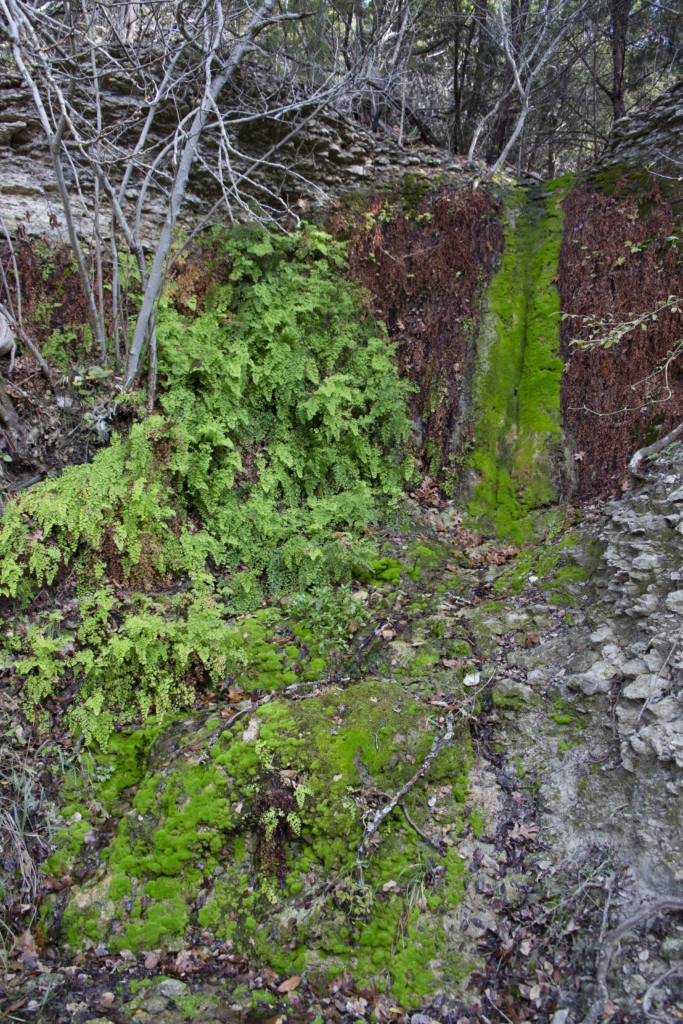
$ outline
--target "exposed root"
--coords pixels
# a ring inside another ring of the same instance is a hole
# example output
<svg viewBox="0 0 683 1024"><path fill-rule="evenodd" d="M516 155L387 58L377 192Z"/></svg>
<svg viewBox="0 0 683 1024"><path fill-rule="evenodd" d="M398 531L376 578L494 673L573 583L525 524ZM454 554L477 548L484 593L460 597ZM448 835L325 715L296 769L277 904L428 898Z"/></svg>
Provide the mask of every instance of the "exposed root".
<svg viewBox="0 0 683 1024"><path fill-rule="evenodd" d="M644 458L656 454L665 449L683 436L683 421L677 427L649 446L640 449L634 453L629 462L627 468L628 473L633 479L644 480L648 478L640 472L640 467Z"/></svg>
<svg viewBox="0 0 683 1024"><path fill-rule="evenodd" d="M397 805L403 813L408 823L422 839L440 853L442 853L444 848L443 844L440 843L429 836L423 831L419 827L411 818L404 803L402 802Z"/></svg>

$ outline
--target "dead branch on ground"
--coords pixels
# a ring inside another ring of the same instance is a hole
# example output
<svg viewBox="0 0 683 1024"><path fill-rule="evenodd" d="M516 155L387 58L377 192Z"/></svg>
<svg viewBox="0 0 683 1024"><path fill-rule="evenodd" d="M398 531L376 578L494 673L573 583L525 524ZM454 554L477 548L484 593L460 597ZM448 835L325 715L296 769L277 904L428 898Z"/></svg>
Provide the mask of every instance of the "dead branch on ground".
<svg viewBox="0 0 683 1024"><path fill-rule="evenodd" d="M366 826L365 834L356 854L356 866L360 884L364 884L362 863L367 853L369 844L383 822L401 802L405 796L426 773L438 755L452 740L454 732L453 712L449 712L446 717L445 730L435 737L429 753L419 768L397 793L381 808L376 811L373 817Z"/></svg>

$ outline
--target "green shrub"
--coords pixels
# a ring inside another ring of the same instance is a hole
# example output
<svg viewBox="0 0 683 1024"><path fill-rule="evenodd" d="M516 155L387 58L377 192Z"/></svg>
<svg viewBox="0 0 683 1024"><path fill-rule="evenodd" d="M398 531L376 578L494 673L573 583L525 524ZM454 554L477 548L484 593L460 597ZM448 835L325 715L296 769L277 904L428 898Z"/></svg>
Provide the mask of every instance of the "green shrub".
<svg viewBox="0 0 683 1024"><path fill-rule="evenodd" d="M272 592L303 588L330 575L338 575L340 550L334 532L362 530L377 514L378 499L399 495L406 468L402 446L410 430L405 408L408 386L398 379L386 334L363 308L357 288L343 279L344 248L313 228L292 237L268 234L263 228L237 228L221 244L221 253L230 267L230 284L214 287L197 318L182 317L167 301L159 315L161 405L177 426L184 443L174 463L187 505L224 545L223 563L232 570L242 563L259 576L265 571Z"/></svg>

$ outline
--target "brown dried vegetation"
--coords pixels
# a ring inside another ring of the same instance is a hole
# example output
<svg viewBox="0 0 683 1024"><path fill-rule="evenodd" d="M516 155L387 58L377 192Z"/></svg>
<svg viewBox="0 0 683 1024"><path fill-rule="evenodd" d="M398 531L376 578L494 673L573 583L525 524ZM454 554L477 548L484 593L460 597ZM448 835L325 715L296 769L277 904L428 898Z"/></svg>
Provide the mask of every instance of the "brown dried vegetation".
<svg viewBox="0 0 683 1024"><path fill-rule="evenodd" d="M387 199L375 198L367 207L375 222L354 232L350 250L351 271L373 296L375 314L386 322L391 338L397 342L400 371L418 386L411 409L415 425L415 441L430 460L429 470L434 475L458 446L466 401L466 386L474 354L473 340L479 318L479 299L492 274L495 257L501 251L503 239L499 207L486 191L468 191L445 187L427 194L418 204L416 213L408 213L399 205L394 210Z"/></svg>
<svg viewBox="0 0 683 1024"><path fill-rule="evenodd" d="M655 440L657 428L666 433L683 419L683 366L680 359L668 368L668 388L662 368L681 333L681 316L664 314L645 331L633 331L613 348L584 350L569 344L572 338L583 337L581 316L611 317L621 323L636 314L655 309L671 295L683 292L683 265L676 245L666 240L676 233L677 214L672 204L660 195L657 181L653 179L637 195L623 178L617 181L612 195L607 195L588 182L575 188L567 198L564 237L560 255L559 291L562 311L572 315L562 323L562 354L566 364L562 389L562 413L566 431L573 439L576 452L576 498L580 500L596 495L606 495L619 491L627 462L636 449Z"/></svg>

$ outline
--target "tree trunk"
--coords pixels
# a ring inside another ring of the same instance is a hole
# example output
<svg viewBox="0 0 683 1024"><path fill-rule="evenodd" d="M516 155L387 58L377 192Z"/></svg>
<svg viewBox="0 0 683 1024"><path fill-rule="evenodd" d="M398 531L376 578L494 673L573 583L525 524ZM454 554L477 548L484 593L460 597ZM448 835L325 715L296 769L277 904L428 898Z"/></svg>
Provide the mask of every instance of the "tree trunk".
<svg viewBox="0 0 683 1024"><path fill-rule="evenodd" d="M177 171L170 194L167 213L157 246L145 289L130 349L126 374L126 385L129 389L137 379L143 349L153 330L157 303L163 286L166 266L181 205L205 127L214 112L214 106L221 92L234 75L247 53L251 51L256 37L267 22L276 0L264 0L259 10L255 13L247 30L238 43L221 71L215 78L211 78L210 58L208 56L206 89L188 132L179 158Z"/></svg>
<svg viewBox="0 0 683 1024"><path fill-rule="evenodd" d="M627 33L632 0L611 0L610 6L611 28L612 62L612 86L610 97L612 103L614 120L625 116L625 83L624 79Z"/></svg>
<svg viewBox="0 0 683 1024"><path fill-rule="evenodd" d="M508 66L501 92L502 96L509 92L507 99L502 102L492 133L486 158L488 164L497 163L499 156L506 148L506 141L510 134L514 117L512 88L514 84L514 71ZM523 49L530 4L530 0L511 0L510 9L510 47L513 55L516 60Z"/></svg>

